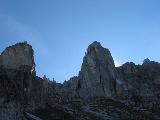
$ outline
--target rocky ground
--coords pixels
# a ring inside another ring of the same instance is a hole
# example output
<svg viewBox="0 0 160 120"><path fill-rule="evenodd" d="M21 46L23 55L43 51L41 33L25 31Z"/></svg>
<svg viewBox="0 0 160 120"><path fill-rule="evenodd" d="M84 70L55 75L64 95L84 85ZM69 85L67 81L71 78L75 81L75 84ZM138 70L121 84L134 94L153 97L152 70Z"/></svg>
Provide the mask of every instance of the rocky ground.
<svg viewBox="0 0 160 120"><path fill-rule="evenodd" d="M159 120L160 118L160 111L154 108L144 108L140 106L135 106L132 104L126 104L126 102L121 102L116 100L110 99L98 99L87 104L79 105L71 103L66 105L58 105L53 107L49 106L44 109L38 109L33 112L34 111L30 112L35 115L40 117L41 119L48 120L150 120L154 119L155 120Z"/></svg>

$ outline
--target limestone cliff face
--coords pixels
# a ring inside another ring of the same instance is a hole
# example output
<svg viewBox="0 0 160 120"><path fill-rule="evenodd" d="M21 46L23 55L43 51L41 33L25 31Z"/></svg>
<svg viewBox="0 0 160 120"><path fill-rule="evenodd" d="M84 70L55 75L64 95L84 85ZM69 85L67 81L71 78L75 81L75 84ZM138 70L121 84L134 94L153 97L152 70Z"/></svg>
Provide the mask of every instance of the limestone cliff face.
<svg viewBox="0 0 160 120"><path fill-rule="evenodd" d="M95 41L88 47L87 52L84 58L83 59L83 63L81 67L81 70L78 77L75 77L65 83L63 88L68 92L73 94L74 96L78 96L82 98L86 98L105 97L113 97L111 96L115 95L115 77L114 68L115 68L113 59L109 50L105 48L103 48L99 42Z"/></svg>
<svg viewBox="0 0 160 120"><path fill-rule="evenodd" d="M0 56L0 65L6 68L11 69L25 69L23 68L31 70L31 72L34 72L35 70L34 54L34 52L32 48L32 46L31 46L25 42L23 43L18 43L12 46L8 47L4 50Z"/></svg>
<svg viewBox="0 0 160 120"><path fill-rule="evenodd" d="M94 41L88 48L87 52L84 57L82 66L78 76L77 77L73 77L68 81L66 81L62 84L58 84L54 82L50 81L45 76L43 79L33 74L35 65L32 47L25 42L17 44L7 48L0 56L0 120L26 120L26 118L31 119L26 116L26 112L36 110L43 110L54 111L57 117L57 111L61 109L51 109L52 108L60 107L65 111L61 113L68 112L70 115L77 116L79 120L85 119L83 115L89 115L90 120L92 120L97 114L98 116L102 113L107 116L112 114L113 118L124 119L145 119L150 116L156 119L160 112L160 63L152 61L146 59L142 65L136 65L132 62L128 62L119 67L115 67L113 59L109 50L102 47L99 42ZM80 106L75 108L75 105L78 102L84 105L79 109ZM51 112L51 116L46 116L53 118L59 118L54 116ZM142 113L142 117L139 117L138 113ZM98 99L102 97L110 99ZM103 115L101 119L106 119ZM142 111L139 111L139 108L142 108ZM58 115L58 116L62 117L62 114ZM99 108L97 108L98 106L102 106ZM139 107L137 110L137 105ZM143 109L145 111L143 114ZM150 114L152 112L155 114ZM102 111L100 112L101 107ZM74 108L73 110L72 104Z"/></svg>
<svg viewBox="0 0 160 120"><path fill-rule="evenodd" d="M135 91L136 93L136 88L138 87L139 83L135 82L137 81L136 79L136 75L138 71L138 70L137 66L133 63L132 62L128 62L126 63L121 66L116 68L116 87L117 95L121 96L125 96L123 95L128 94L128 91Z"/></svg>
<svg viewBox="0 0 160 120"><path fill-rule="evenodd" d="M110 52L108 49L102 47L99 42L95 41L88 47L87 52L83 60L83 62L81 70L79 74L80 79L79 84L79 92L80 96L87 97L110 97L114 95L115 93L115 85L114 62Z"/></svg>
<svg viewBox="0 0 160 120"><path fill-rule="evenodd" d="M125 96L126 95L133 96L131 95L142 96L148 96L156 98L160 93L159 89L160 87L160 65L158 62L150 61L149 59L145 59L143 64L141 65L135 65L135 64L131 62L132 63L126 63L121 66L116 68L116 82L117 88L116 86L117 91L117 95Z"/></svg>
<svg viewBox="0 0 160 120"><path fill-rule="evenodd" d="M79 76L73 78L63 84L62 90L66 93L71 96L78 96L82 98L95 98L99 97L128 96L148 96L156 98L160 95L160 90L159 92L160 84L160 63L152 61L148 60L150 59L145 59L143 64L141 65L136 65L132 62L128 62L119 67L115 67L113 59L109 50L104 48L100 45L100 43L95 41L88 47L86 55L84 57L82 65L81 70L79 73Z"/></svg>
<svg viewBox="0 0 160 120"><path fill-rule="evenodd" d="M47 101L48 103L49 95L51 96L52 95L54 91L53 90L54 86L53 82L40 78L33 74L35 69L34 68L35 66L33 52L32 47L25 42L26 43L17 43L17 44L7 48L6 49L1 55L0 58L1 59L0 64L0 120L1 120L1 118L4 120L22 120L25 118L23 113L26 111L31 110L38 108L42 108L46 106Z"/></svg>
<svg viewBox="0 0 160 120"><path fill-rule="evenodd" d="M62 95L65 96L66 96L70 98L75 97L80 97L78 93L78 90L80 85L79 84L80 80L79 77L75 76L71 78L70 79L69 81L65 81L63 84L62 89L61 87L59 91L64 94Z"/></svg>

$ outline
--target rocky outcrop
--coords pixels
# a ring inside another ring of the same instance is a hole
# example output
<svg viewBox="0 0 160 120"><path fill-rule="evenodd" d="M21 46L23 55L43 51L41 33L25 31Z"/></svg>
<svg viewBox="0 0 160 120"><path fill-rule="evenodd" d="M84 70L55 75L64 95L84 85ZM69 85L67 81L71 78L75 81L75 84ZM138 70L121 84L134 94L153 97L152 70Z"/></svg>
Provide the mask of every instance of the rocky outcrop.
<svg viewBox="0 0 160 120"><path fill-rule="evenodd" d="M82 98L86 98L103 97L110 97L114 96L116 91L114 90L116 89L114 68L114 66L115 68L113 59L109 50L105 48L103 48L99 42L95 41L88 47L87 52L84 58L83 59L83 63L78 77L75 77L70 80L66 83L65 82L64 86L68 92L68 89L73 88L70 92L74 93L75 96L78 96ZM66 85L68 85L68 88L66 88Z"/></svg>
<svg viewBox="0 0 160 120"><path fill-rule="evenodd" d="M64 94L66 94L66 96L75 97L79 97L79 93L78 95L77 91L79 87L79 77L75 76L69 79L71 80L68 81L64 81L62 91L60 91Z"/></svg>
<svg viewBox="0 0 160 120"><path fill-rule="evenodd" d="M99 109L107 111L113 118L110 119L137 119L137 120L144 119L159 119L160 107L160 63L152 61L145 59L142 65L136 65L132 62L128 62L119 67L115 67L113 59L108 49L103 48L98 42L93 42L88 48L84 58L81 70L79 73L79 76L71 78L69 81L65 81L62 86L61 90L63 90L62 95L72 98L70 102L80 102L81 99L77 99L77 97L83 99L83 102L88 103L88 106L84 106L81 108L87 108L87 112L92 112L93 116L93 110L97 110L98 112L94 114L100 114ZM96 105L90 102L96 100ZM107 115L105 111L103 116ZM108 119L110 118L99 118L102 119ZM89 110L89 105L92 108ZM108 106L112 106L111 108ZM112 115L110 114L115 113Z"/></svg>
<svg viewBox="0 0 160 120"><path fill-rule="evenodd" d="M2 66L8 69L24 69L29 70L33 73L35 73L35 67L34 56L34 52L32 48L33 47L28 44L26 43L28 42L24 42L22 43L18 43L12 46L8 47L4 50L0 56L0 66Z"/></svg>
<svg viewBox="0 0 160 120"><path fill-rule="evenodd" d="M112 97L115 93L115 81L114 66L114 62L110 52L108 49L102 47L99 42L95 41L88 47L87 52L83 60L83 62L81 70L79 74L79 79L80 77L79 84L79 95L83 97Z"/></svg>
<svg viewBox="0 0 160 120"><path fill-rule="evenodd" d="M131 96L135 95L136 96L146 96L155 98L159 96L160 95L160 91L159 90L160 86L159 82L160 80L160 65L158 62L150 61L149 59L145 59L142 65L136 65L133 63L126 63L121 66L116 68L116 73L117 95L126 96L126 95Z"/></svg>
<svg viewBox="0 0 160 120"><path fill-rule="evenodd" d="M35 64L34 63L33 51L31 46L26 43L19 43L8 48L2 53L1 57L0 76L0 118L3 118L3 120L21 120L25 119L24 114L25 111L30 111L39 108L44 108L49 101L49 96L51 96L54 92L54 83L48 80L45 80L33 74L35 72L33 68L34 68Z"/></svg>
<svg viewBox="0 0 160 120"><path fill-rule="evenodd" d="M115 67L113 59L109 50L102 47L100 43L95 41L88 47L87 52L84 57L80 72L78 76L73 77L68 81L66 81L62 84L50 81L46 76L42 78L36 76L35 71L35 66L33 53L32 47L25 42L23 43L17 43L17 44L7 48L0 56L0 120L30 120L34 115L38 115L39 118L50 120L55 119L69 119L86 120L100 119L104 120L109 119L149 119L160 119L160 105L160 63L152 61L145 59L142 65L136 65L132 62L128 62L119 67Z"/></svg>
<svg viewBox="0 0 160 120"><path fill-rule="evenodd" d="M131 90L132 91L136 90L134 88L136 87L137 88L139 84L136 81L137 77L136 79L136 75L138 71L138 70L137 66L132 62L128 62L122 65L123 66L118 67L115 69L116 73L116 87L117 95L119 96L123 96L127 94L129 94L127 93Z"/></svg>
<svg viewBox="0 0 160 120"><path fill-rule="evenodd" d="M3 120L10 120L11 117L12 119L13 120L22 120L24 111L30 111L39 108L44 108L45 106L49 101L49 95L50 97L53 93L54 95L54 83L50 82L52 81L47 81L40 78L34 75L29 72L22 70L16 70L12 69L0 68L0 118L3 118Z"/></svg>
<svg viewBox="0 0 160 120"><path fill-rule="evenodd" d="M83 62L79 76L71 78L70 80L65 82L62 87L63 93L67 93L68 96L77 96L84 99L87 98L91 98L108 97L112 98L114 96L124 97L129 96L140 96L156 98L160 95L160 90L159 92L160 84L160 65L158 62L150 61L149 59L145 59L142 65L136 65L132 62L128 62L119 67L115 67L113 59L109 50L104 48L100 45L100 43L95 41L90 45L89 46L86 53L84 59L83 57Z"/></svg>

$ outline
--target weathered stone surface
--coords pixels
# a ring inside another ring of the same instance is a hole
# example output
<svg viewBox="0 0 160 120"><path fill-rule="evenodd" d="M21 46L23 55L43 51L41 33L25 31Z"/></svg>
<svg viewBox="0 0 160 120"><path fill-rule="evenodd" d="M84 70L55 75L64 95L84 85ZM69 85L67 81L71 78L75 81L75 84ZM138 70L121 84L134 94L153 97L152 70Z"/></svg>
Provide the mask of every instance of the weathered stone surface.
<svg viewBox="0 0 160 120"><path fill-rule="evenodd" d="M24 111L33 110L39 108L44 108L47 103L48 103L49 97L51 95L54 93L54 84L50 81L44 80L34 75L27 71L22 70L8 69L0 67L0 114L0 118L3 118L4 120L8 120L12 117L16 119L14 120L23 120L21 119L17 119L20 117L18 116L24 117L23 114ZM15 105L19 104L19 108ZM18 113L19 114L14 114L14 113ZM8 117L7 115L8 113Z"/></svg>
<svg viewBox="0 0 160 120"><path fill-rule="evenodd" d="M11 102L6 104L2 104L0 107L0 120L26 120L22 113L23 113L23 109L21 105L18 103L17 104L14 100L14 102Z"/></svg>
<svg viewBox="0 0 160 120"><path fill-rule="evenodd" d="M25 42L26 43L17 43L17 44L7 48L6 49L1 55L0 58L1 58L0 65L0 120L3 118L3 120L14 120L23 120L24 118L24 111L33 110L39 108L44 108L48 102L49 100L49 96L51 96L54 91L54 83L48 80L45 80L36 76L36 75L32 73L35 73L34 68L35 66L33 52L32 47Z"/></svg>
<svg viewBox="0 0 160 120"><path fill-rule="evenodd" d="M64 83L62 88L63 92L63 93L67 93L68 96L74 96L82 98L89 98L106 97L110 97L117 96L121 97L132 96L136 96L151 97L157 99L160 94L160 64L156 62L145 59L142 65L136 65L132 62L128 62L119 67L115 67L113 59L108 49L103 48L98 42L93 42L88 48L85 57L84 56L82 67L78 77L74 77Z"/></svg>
<svg viewBox="0 0 160 120"><path fill-rule="evenodd" d="M26 43L19 43L6 49L0 57L0 120L24 120L28 120L24 113L30 112L34 115L38 115L40 118L49 120L56 119L64 119L91 120L122 119L143 119L147 120L154 119L160 119L160 72L160 63L152 61L145 59L143 65L136 65L132 62L128 62L119 67L115 67L113 59L109 50L102 47L99 42L94 41L88 48L87 52L83 60L82 68L77 77L72 77L69 81L65 81L62 85L51 81L45 76L43 78L37 77L34 73L33 75L35 65L32 47Z"/></svg>
<svg viewBox="0 0 160 120"><path fill-rule="evenodd" d="M130 95L145 96L156 97L160 92L158 89L160 88L159 80L160 76L160 64L156 62L152 61L148 60L150 59L145 59L143 64L141 65L136 65L133 63L125 63L125 64L121 66L116 68L116 76L117 94L119 95L123 95L123 96L127 94Z"/></svg>
<svg viewBox="0 0 160 120"><path fill-rule="evenodd" d="M115 83L114 66L114 62L110 52L108 49L102 47L99 42L95 41L88 47L87 52L83 60L83 62L81 70L79 74L80 79L79 88L79 92L80 96L85 97L112 97L115 93Z"/></svg>
<svg viewBox="0 0 160 120"><path fill-rule="evenodd" d="M82 98L86 98L103 97L111 97L115 95L115 85L114 62L110 52L108 49L102 47L99 42L95 41L88 47L87 52L84 58L83 59L83 63L78 77L73 78L66 83L64 85L67 91L69 88L73 94L78 94L74 96L78 96ZM68 85L68 88L66 88L66 85Z"/></svg>
<svg viewBox="0 0 160 120"><path fill-rule="evenodd" d="M80 97L78 93L79 85L80 87L79 81L79 77L75 76L71 78L70 79L69 81L65 81L63 84L63 86L59 91L64 95L70 97Z"/></svg>
<svg viewBox="0 0 160 120"><path fill-rule="evenodd" d="M4 50L0 56L0 65L6 68L11 69L24 69L24 68L29 70L34 73L35 71L34 53L34 52L32 48L32 46L31 46L25 42L23 43L18 43L12 46L8 47Z"/></svg>

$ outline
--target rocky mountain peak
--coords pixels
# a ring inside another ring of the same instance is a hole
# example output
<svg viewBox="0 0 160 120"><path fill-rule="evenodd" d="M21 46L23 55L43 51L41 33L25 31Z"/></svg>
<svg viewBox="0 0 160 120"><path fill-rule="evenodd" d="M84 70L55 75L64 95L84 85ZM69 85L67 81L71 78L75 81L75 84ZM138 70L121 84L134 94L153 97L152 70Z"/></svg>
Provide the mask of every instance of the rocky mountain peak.
<svg viewBox="0 0 160 120"><path fill-rule="evenodd" d="M29 45L26 41L24 42L18 43L14 45L8 47L1 53L0 58L0 66L3 66L4 68L13 69L24 69L32 71L30 72L35 72L35 67L34 56L34 52L31 45Z"/></svg>
<svg viewBox="0 0 160 120"><path fill-rule="evenodd" d="M79 74L79 78L80 76L79 82L78 82L81 87L79 90L80 96L84 96L88 95L88 97L103 97L112 96L114 93L114 80L115 82L114 75L114 63L113 59L109 50L105 48L103 48L99 42L96 41L89 45L89 46L87 50L87 54L84 57L80 73Z"/></svg>
<svg viewBox="0 0 160 120"><path fill-rule="evenodd" d="M146 65L150 63L151 62L149 58L146 58L145 60L144 58L143 65Z"/></svg>
<svg viewBox="0 0 160 120"><path fill-rule="evenodd" d="M108 62L106 63L112 65L113 65L114 68L114 61L110 52L109 49L105 48L101 46L100 42L95 41L89 45L87 49L87 54L85 55L83 63L85 63L85 59L89 57L90 58L91 58L95 61L102 63Z"/></svg>
<svg viewBox="0 0 160 120"><path fill-rule="evenodd" d="M124 120L135 119L159 120L160 118L160 70L160 63L145 59L143 65L136 65L132 62L128 62L119 67L115 67L113 59L109 50L101 46L99 42L95 41L88 47L87 52L84 57L82 66L79 75L73 77L68 81L66 81L62 84L50 81L45 75L43 79L25 70L34 70L35 65L32 47L26 42L16 44L5 49L0 56L0 120L19 120L42 119L48 119L52 119L56 118L60 119L79 120L93 120L120 119Z"/></svg>
<svg viewBox="0 0 160 120"><path fill-rule="evenodd" d="M94 41L93 43L89 45L87 51L88 53L94 50L102 47L100 43L101 42Z"/></svg>

